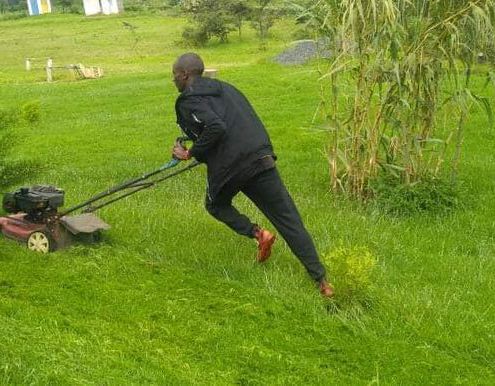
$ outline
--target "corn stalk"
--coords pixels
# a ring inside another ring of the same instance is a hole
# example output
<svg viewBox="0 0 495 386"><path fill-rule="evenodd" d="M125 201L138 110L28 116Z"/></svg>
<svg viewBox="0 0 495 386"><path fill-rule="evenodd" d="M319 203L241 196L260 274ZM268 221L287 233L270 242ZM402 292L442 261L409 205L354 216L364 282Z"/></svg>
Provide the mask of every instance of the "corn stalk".
<svg viewBox="0 0 495 386"><path fill-rule="evenodd" d="M405 184L416 183L426 176L438 176L449 165L454 180L461 155L465 124L472 104L480 104L492 116L490 102L473 94L469 87L469 76L478 52L494 42L495 0L447 0L443 1L415 0L319 0L308 10L308 14L319 26L319 33L327 38L336 55L334 60L327 68L321 69L320 81L328 85L329 92L323 96L324 115L331 133L328 149L332 189L344 191L356 197L367 198L370 192L369 184L374 178L384 175ZM446 162L447 156L452 153L451 162Z"/></svg>

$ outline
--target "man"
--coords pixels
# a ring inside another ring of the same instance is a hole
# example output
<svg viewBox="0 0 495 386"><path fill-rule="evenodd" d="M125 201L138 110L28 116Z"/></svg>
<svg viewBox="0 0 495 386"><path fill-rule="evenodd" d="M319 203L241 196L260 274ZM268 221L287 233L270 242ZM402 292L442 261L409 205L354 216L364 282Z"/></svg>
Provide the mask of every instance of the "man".
<svg viewBox="0 0 495 386"><path fill-rule="evenodd" d="M267 230L261 228L232 206L232 198L241 191L255 204L272 223L318 285L321 294L325 297L333 297L334 290L325 279L325 270L319 259L312 240L305 228L299 214L276 169L273 148L264 126L245 96L230 84L216 80L202 77L204 66L202 59L196 54L188 53L179 57L173 67L174 82L180 94L175 105L178 124L186 135L193 141L193 146L188 150L177 142L172 150L175 157L184 161L193 157L207 165L208 182L205 206L209 213L239 234L255 239L258 243L257 261L261 263L268 259L276 236Z"/></svg>

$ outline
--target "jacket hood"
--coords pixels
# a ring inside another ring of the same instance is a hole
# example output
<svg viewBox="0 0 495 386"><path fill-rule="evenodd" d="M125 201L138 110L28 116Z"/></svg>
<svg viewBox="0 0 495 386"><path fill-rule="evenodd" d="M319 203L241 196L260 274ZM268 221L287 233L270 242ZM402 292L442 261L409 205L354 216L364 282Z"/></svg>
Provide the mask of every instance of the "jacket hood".
<svg viewBox="0 0 495 386"><path fill-rule="evenodd" d="M223 91L221 83L217 80L203 77L197 77L192 84L188 87L181 93L180 97L199 96L220 96Z"/></svg>

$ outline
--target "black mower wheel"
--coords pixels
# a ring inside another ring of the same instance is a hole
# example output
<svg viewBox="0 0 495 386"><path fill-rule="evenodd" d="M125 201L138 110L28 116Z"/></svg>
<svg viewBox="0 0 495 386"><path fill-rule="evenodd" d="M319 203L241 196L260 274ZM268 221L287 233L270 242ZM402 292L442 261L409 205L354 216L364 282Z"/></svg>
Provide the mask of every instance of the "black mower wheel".
<svg viewBox="0 0 495 386"><path fill-rule="evenodd" d="M45 253L55 250L55 243L51 237L47 233L39 231L37 231L30 234L27 240L27 247L28 249L36 252Z"/></svg>

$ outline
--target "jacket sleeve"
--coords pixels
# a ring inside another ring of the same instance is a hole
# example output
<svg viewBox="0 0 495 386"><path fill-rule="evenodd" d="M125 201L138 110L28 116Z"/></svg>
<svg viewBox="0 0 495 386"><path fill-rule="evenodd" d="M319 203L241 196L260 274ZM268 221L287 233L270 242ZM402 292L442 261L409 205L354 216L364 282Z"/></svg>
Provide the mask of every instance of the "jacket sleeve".
<svg viewBox="0 0 495 386"><path fill-rule="evenodd" d="M189 151L191 155L200 161L204 160L208 152L212 150L226 133L226 124L210 106L206 98L195 97L189 99L187 102L187 109L192 119L202 126L202 130L194 144Z"/></svg>

